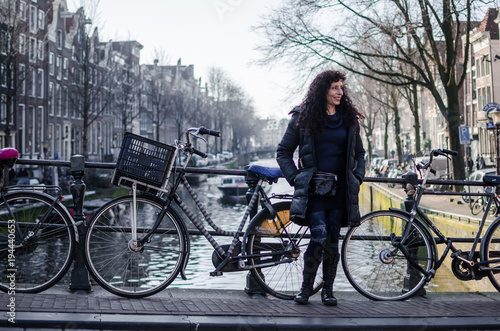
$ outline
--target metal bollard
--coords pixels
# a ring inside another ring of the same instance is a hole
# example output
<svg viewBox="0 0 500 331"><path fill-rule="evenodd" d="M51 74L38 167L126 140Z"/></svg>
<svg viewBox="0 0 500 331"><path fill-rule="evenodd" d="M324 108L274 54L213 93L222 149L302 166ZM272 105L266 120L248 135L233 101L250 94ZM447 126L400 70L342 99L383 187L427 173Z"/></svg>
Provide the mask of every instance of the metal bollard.
<svg viewBox="0 0 500 331"><path fill-rule="evenodd" d="M255 280L250 271L249 271L246 277L246 286L244 290L246 294L266 294L266 293ZM245 177L248 187L249 187L246 193L246 197L247 203L249 203L256 188L258 182L258 178L248 173L248 170ZM257 213L260 201L256 201L256 202L253 208L250 212L250 219L254 217ZM249 169L246 165L245 170Z"/></svg>
<svg viewBox="0 0 500 331"><path fill-rule="evenodd" d="M86 226L85 217L83 213L83 206L86 187L83 179L85 172L85 160L83 155L75 155L71 157L71 173L74 179L74 181L71 186L71 191L74 203L74 216L75 222L79 223L78 228L78 241L76 244L76 248L73 268L71 276L71 281L69 287L70 291L91 291L91 286L89 280L89 275L84 262L83 252L83 244L86 233Z"/></svg>
<svg viewBox="0 0 500 331"><path fill-rule="evenodd" d="M404 187L407 196L404 202L405 208L407 212L411 212L415 201L415 189L418 184L418 176L413 172L409 172L402 176L405 180ZM407 273L404 279L404 284L403 291L406 292L413 288L420 278L419 276L419 272L408 263L407 266ZM412 256L418 256L418 248L414 248L408 249L409 254ZM427 291L423 288L416 294L420 296L425 296Z"/></svg>

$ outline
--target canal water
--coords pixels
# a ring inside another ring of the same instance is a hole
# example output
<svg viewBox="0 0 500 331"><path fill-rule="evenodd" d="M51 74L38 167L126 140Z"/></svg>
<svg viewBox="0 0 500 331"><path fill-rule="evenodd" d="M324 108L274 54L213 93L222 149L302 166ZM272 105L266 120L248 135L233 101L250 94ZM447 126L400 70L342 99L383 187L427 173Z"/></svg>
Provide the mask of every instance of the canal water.
<svg viewBox="0 0 500 331"><path fill-rule="evenodd" d="M212 259L213 248L203 236L191 236L191 252L186 271L187 280L183 280L180 276L168 287L173 288L198 288L243 290L246 286L248 271L232 272L225 272L223 276L212 277L208 274L214 270ZM245 202L226 201L217 186L221 180L221 176L217 175L209 177L194 188L200 200L216 224L225 230L232 231L237 230L246 208ZM457 280L449 271L443 266L439 271L436 278L426 287L430 291L448 291L452 292L463 291L473 291L470 287ZM334 287L336 291L352 291L352 288L340 267ZM281 179L276 183L269 187L270 193L292 193L293 189L288 184L285 179ZM182 188L178 193L193 212L198 210L187 191ZM257 161L256 164L267 166L277 166L275 159ZM218 236L214 238L221 244L229 244L232 238ZM194 228L188 218L180 212L189 228ZM70 269L63 282L69 284ZM197 216L201 221L203 218L198 211ZM370 211L361 209L362 215ZM208 230L212 230L209 225L204 223ZM343 235L347 229L343 228ZM96 286L92 280L92 285Z"/></svg>

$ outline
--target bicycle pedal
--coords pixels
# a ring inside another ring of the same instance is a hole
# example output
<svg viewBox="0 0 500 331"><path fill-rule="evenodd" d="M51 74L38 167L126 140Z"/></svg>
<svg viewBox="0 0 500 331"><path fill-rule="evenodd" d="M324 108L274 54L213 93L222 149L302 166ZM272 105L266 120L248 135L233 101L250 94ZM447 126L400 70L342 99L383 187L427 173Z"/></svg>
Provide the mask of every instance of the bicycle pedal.
<svg viewBox="0 0 500 331"><path fill-rule="evenodd" d="M210 272L210 276L214 277L218 276L222 276L223 274L223 272L221 271L212 271L214 272Z"/></svg>

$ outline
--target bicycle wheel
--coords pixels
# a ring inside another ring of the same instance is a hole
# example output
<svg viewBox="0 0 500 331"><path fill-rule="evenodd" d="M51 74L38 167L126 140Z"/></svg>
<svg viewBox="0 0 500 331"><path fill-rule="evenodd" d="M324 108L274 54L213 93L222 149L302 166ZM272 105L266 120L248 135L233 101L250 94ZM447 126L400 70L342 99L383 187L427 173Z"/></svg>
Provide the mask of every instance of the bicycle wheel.
<svg viewBox="0 0 500 331"><path fill-rule="evenodd" d="M490 268L488 272L488 277L496 289L500 292L500 218L497 218L489 227L483 240L481 246L482 260L486 262L486 267Z"/></svg>
<svg viewBox="0 0 500 331"><path fill-rule="evenodd" d="M481 196L475 200L471 207L471 211L472 215L477 215L481 212L483 212L484 202L483 197Z"/></svg>
<svg viewBox="0 0 500 331"><path fill-rule="evenodd" d="M469 203L471 197L468 195L462 195L462 198L463 202L468 203ZM465 189L464 192L467 192Z"/></svg>
<svg viewBox="0 0 500 331"><path fill-rule="evenodd" d="M248 262L250 266L269 265L266 267L256 267L251 270L252 275L259 285L268 293L278 298L291 300L299 293L302 282L303 260L303 255L309 243L310 234L309 227L297 225L289 220L290 201L272 204L282 222L283 226L273 218L267 209L261 210L254 218L247 231L248 238L247 249L248 254L257 254L262 256L250 258ZM315 282L313 292L316 293L322 287L322 268L320 264Z"/></svg>
<svg viewBox="0 0 500 331"><path fill-rule="evenodd" d="M493 217L497 215L498 208L496 203L497 202L493 201L492 202L489 209L488 214Z"/></svg>
<svg viewBox="0 0 500 331"><path fill-rule="evenodd" d="M428 239L428 235L417 222L413 222L409 231L409 236L404 246L407 253L403 253L401 249L396 249L393 243L399 242L404 231L408 227L409 217L404 214L392 211L376 211L363 216L359 226L351 228L347 233L342 246L342 264L347 278L352 285L359 293L373 300L404 300L415 294L425 285L426 281L422 269L427 272L433 267L434 255L434 247ZM412 262L419 265L422 270L413 267Z"/></svg>
<svg viewBox="0 0 500 331"><path fill-rule="evenodd" d="M42 193L25 191L6 194L5 201L0 201L0 290L8 292L11 282L15 285L15 293L35 293L40 292L54 285L65 275L73 260L75 237L71 217L63 206L53 198ZM10 277L15 274L15 279Z"/></svg>
<svg viewBox="0 0 500 331"><path fill-rule="evenodd" d="M175 280L181 269L188 253L188 239L186 230L184 225L177 215L169 210L162 219L160 226L141 250L135 251L129 248L131 240L131 210L133 202L132 195L115 199L102 206L94 216L89 225L85 241L85 258L89 271L97 283L110 292L124 297L137 298L152 295L162 290ZM136 204L137 216L137 229L139 239L151 229L163 207L163 201L151 196L138 196Z"/></svg>

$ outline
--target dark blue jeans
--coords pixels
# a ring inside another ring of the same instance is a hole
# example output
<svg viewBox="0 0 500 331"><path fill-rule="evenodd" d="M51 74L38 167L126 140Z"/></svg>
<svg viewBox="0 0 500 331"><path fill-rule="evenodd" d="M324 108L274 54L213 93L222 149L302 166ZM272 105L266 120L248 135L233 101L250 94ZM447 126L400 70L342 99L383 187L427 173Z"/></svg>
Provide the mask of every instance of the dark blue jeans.
<svg viewBox="0 0 500 331"><path fill-rule="evenodd" d="M343 209L332 209L328 210L318 211L307 213L307 216L310 221L310 225L311 239L304 255L309 257L313 257L319 261L331 255L338 253L339 249L339 239L342 220L345 214Z"/></svg>

